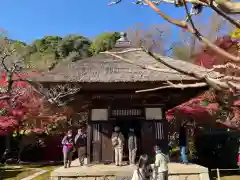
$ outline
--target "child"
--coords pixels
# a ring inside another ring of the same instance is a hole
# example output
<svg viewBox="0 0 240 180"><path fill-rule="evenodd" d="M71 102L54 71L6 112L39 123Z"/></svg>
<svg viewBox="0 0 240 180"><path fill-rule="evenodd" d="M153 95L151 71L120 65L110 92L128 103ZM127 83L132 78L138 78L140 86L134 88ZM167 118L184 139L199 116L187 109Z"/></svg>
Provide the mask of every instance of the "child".
<svg viewBox="0 0 240 180"><path fill-rule="evenodd" d="M156 146L155 149L156 154L155 159L155 178L158 180L167 180L168 178L168 165L169 161L168 157L164 154L162 152L159 146Z"/></svg>
<svg viewBox="0 0 240 180"><path fill-rule="evenodd" d="M138 165L136 170L134 170L132 178L132 180L150 180L152 176L151 171L149 159L148 155L141 155L139 159Z"/></svg>

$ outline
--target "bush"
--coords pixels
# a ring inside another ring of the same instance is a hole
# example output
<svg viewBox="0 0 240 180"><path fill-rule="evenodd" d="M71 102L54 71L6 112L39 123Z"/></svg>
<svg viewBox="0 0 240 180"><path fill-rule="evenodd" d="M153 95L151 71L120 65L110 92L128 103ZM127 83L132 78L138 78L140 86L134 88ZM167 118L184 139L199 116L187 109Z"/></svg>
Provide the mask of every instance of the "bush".
<svg viewBox="0 0 240 180"><path fill-rule="evenodd" d="M199 164L209 168L219 168L223 169L230 168L237 168L237 159L238 155L239 143L238 139L240 136L240 132L226 132L222 133L212 134L207 134L196 137L195 145L196 147L196 154L198 161Z"/></svg>

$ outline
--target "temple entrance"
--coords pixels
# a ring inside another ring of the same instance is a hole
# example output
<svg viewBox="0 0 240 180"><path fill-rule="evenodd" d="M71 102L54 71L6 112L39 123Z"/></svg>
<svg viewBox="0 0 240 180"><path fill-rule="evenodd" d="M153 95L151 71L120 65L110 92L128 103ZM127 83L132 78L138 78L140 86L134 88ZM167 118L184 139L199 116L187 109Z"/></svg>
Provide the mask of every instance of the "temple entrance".
<svg viewBox="0 0 240 180"><path fill-rule="evenodd" d="M128 141L128 137L129 129L132 128L133 128L138 140L137 143L138 147L136 160L138 159L141 154L141 121L139 120L134 120L118 119L120 120L116 120L114 124L113 122L113 131L115 126L121 127L120 128L121 133L124 135L125 140L123 154L123 161L127 161L128 163L129 158Z"/></svg>

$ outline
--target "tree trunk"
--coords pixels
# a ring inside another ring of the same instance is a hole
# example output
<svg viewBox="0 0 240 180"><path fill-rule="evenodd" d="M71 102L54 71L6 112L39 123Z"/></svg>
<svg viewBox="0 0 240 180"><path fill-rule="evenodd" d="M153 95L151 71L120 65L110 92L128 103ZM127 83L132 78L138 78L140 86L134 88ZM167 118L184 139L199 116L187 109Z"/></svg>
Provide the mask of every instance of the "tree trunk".
<svg viewBox="0 0 240 180"><path fill-rule="evenodd" d="M11 148L11 134L9 134L5 136L5 150L1 158L2 163L5 163L8 158L9 153Z"/></svg>

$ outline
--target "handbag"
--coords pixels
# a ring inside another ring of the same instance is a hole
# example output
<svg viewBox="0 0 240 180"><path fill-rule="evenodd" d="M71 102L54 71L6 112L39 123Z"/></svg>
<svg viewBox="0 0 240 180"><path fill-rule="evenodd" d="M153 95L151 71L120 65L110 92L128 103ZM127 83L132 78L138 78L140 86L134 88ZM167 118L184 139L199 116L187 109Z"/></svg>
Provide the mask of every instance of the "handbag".
<svg viewBox="0 0 240 180"><path fill-rule="evenodd" d="M116 139L114 139L113 144L114 147L118 145L119 144L118 139L120 133L119 132Z"/></svg>

